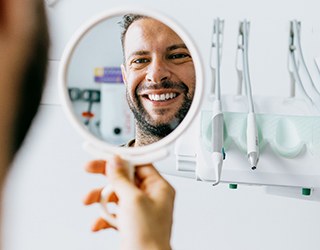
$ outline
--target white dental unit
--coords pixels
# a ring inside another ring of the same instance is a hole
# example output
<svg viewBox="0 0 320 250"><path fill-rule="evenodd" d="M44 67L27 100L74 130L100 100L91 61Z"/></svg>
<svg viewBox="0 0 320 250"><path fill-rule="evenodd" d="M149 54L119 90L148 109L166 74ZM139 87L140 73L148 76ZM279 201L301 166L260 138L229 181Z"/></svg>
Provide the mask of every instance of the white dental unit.
<svg viewBox="0 0 320 250"><path fill-rule="evenodd" d="M318 250L320 246L319 229L320 219L320 4L317 0L305 1L260 1L246 0L154 1L140 0L135 2L143 10L147 10L177 31L190 46L196 65L198 91L194 100L199 101L199 107L193 106L185 122L176 134L164 139L160 146L134 152L120 151L133 162L143 155L154 156L156 166L175 188L177 192L172 239L172 248L179 250L207 250L211 249L270 250ZM94 187L107 185L104 177L92 176L84 172L84 164L104 152L113 153L112 147L91 143L95 140L76 129L67 119L58 89L59 74L64 68L71 102L83 125L95 135L102 137L115 144L123 144L134 136L134 121L125 102L112 106L115 101L125 95L119 67L123 60L118 56L121 46L118 39L111 40L110 36L120 31L106 23L88 31L76 49L68 67L61 64L68 62L66 50L76 44L75 37L79 38L92 19L107 10L132 6L132 1L126 0L45 0L52 42L50 53L48 79L38 116L23 149L14 164L5 193L4 214L4 250L16 250L119 249L119 237L116 231L108 231L92 234L89 228L101 211L96 206L86 207L81 202L85 194ZM90 142L88 151L84 150L83 143L87 138ZM87 67L93 70L79 71L79 67Z"/></svg>

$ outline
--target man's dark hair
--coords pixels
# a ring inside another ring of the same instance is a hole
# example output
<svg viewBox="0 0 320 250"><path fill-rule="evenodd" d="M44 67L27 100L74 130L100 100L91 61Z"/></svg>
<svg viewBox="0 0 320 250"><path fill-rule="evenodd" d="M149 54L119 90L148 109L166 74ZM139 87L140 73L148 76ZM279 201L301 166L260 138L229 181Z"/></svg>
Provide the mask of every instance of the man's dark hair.
<svg viewBox="0 0 320 250"><path fill-rule="evenodd" d="M21 145L36 113L40 102L46 75L49 43L49 38L46 15L44 10L43 1L37 1L36 11L39 23L36 31L36 35L31 48L30 58L28 58L27 66L22 74L22 80L20 83L20 90L17 97L18 101L18 105L15 117L13 132L13 138L12 153L17 152Z"/></svg>
<svg viewBox="0 0 320 250"><path fill-rule="evenodd" d="M126 33L131 24L136 21L140 19L147 18L148 18L147 16L135 14L127 14L122 17L122 21L120 23L120 27L122 28L121 35L121 41L123 53L124 60L125 59L124 52L124 42Z"/></svg>

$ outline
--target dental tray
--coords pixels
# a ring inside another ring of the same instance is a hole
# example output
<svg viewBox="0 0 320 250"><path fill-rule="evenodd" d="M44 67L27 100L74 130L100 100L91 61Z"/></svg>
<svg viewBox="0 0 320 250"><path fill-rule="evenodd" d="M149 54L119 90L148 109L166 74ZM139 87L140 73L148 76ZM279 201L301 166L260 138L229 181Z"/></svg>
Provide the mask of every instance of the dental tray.
<svg viewBox="0 0 320 250"><path fill-rule="evenodd" d="M320 116L296 116L282 115L260 114L256 114L256 119L258 128L260 152L263 154L263 150L268 143L275 154L287 158L294 158L308 151L313 155L317 155L320 156ZM247 147L246 143L247 113L238 113L226 112L224 115L225 126L224 133L224 143L226 152L233 142L245 154ZM211 128L211 123L212 111L202 111L201 116L201 140L207 150L211 152L212 151L211 140L212 135Z"/></svg>
<svg viewBox="0 0 320 250"><path fill-rule="evenodd" d="M283 186L298 187L308 187L313 188L320 187L320 117L316 116L260 114L259 112L256 117L259 135L260 159L256 170L251 170L247 160L246 151L246 119L247 113L235 112L224 112L224 143L226 154L221 177L221 182L234 183L241 183L259 185ZM202 110L200 117L200 139L196 149L197 160L196 161L196 177L202 176L202 180L209 181L215 181L214 171L208 171L211 166L211 125L212 111Z"/></svg>

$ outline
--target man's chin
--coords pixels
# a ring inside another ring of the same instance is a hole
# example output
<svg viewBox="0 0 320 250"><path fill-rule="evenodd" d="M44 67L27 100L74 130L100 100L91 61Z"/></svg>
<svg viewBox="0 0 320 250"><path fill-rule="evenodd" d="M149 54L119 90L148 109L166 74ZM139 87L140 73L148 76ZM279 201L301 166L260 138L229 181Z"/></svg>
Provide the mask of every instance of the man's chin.
<svg viewBox="0 0 320 250"><path fill-rule="evenodd" d="M173 130L179 125L181 121L177 121L179 120L177 118L173 118L168 120L169 119L163 120L164 119L159 120L159 119L155 121L154 119L151 123L151 121L147 122L154 127L164 127L171 128Z"/></svg>
<svg viewBox="0 0 320 250"><path fill-rule="evenodd" d="M171 112L167 110L162 111L164 112L147 112L148 114L149 121L153 124L169 124L176 121L179 116L178 112Z"/></svg>

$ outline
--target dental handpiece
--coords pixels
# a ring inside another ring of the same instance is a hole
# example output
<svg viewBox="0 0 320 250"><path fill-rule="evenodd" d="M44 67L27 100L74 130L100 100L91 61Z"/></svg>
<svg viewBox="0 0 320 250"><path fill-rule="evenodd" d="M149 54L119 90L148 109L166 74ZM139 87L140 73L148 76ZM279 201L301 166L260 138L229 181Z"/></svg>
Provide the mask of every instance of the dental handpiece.
<svg viewBox="0 0 320 250"><path fill-rule="evenodd" d="M223 114L221 110L221 103L219 100L215 100L213 104L213 108L212 127L212 147L213 145L212 161L214 168L216 179L216 180L213 184L213 185L217 185L220 181L223 162L225 156L224 155L223 142L224 138L223 137L224 123Z"/></svg>
<svg viewBox="0 0 320 250"><path fill-rule="evenodd" d="M247 132L246 130L247 138L247 154L248 160L252 170L256 170L259 159L259 147L258 132L254 108L250 79L249 73L248 58L248 21L243 21L242 24L243 46L243 57L244 81L246 89L246 93L248 98L248 102L249 110L247 117Z"/></svg>
<svg viewBox="0 0 320 250"><path fill-rule="evenodd" d="M214 26L211 53L211 67L213 74L213 89L215 89L215 98L213 102L212 130L212 146L213 150L212 155L212 162L215 173L216 179L213 185L217 185L220 181L223 162L225 155L223 147L224 137L224 121L221 104L220 76L221 42L223 25L223 21L216 19L214 22Z"/></svg>
<svg viewBox="0 0 320 250"><path fill-rule="evenodd" d="M247 154L248 160L252 170L255 170L257 166L259 159L259 149L258 134L255 115L253 112L249 112L247 116Z"/></svg>

